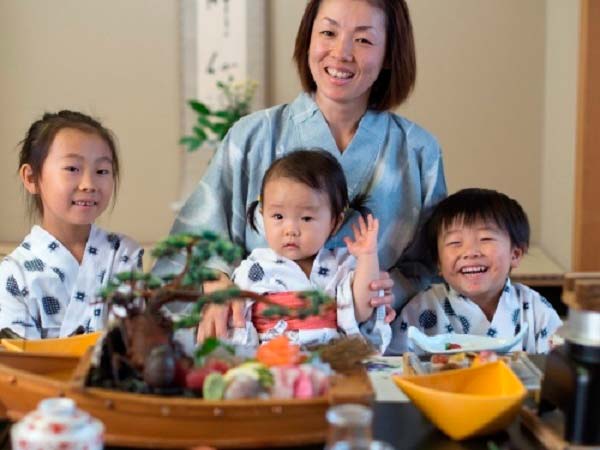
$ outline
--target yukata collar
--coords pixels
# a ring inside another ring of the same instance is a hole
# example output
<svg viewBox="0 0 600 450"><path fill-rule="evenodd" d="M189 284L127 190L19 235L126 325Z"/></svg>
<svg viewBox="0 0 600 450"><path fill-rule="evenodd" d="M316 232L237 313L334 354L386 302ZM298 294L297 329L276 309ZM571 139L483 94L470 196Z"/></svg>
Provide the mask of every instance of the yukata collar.
<svg viewBox="0 0 600 450"><path fill-rule="evenodd" d="M444 280L444 284L448 293L448 296L456 300L467 300L471 301L470 299L457 291L446 282Z"/></svg>
<svg viewBox="0 0 600 450"><path fill-rule="evenodd" d="M34 225L31 231L31 235L40 241L46 243L59 242L57 238L41 226L39 225ZM91 224L90 231L88 238L88 243L91 237L96 234L96 228L95 224Z"/></svg>
<svg viewBox="0 0 600 450"><path fill-rule="evenodd" d="M507 278L506 282L503 288L499 301L499 303L504 303L508 306L513 308L517 308L521 305L517 296L512 294L516 288L513 285L509 278Z"/></svg>
<svg viewBox="0 0 600 450"><path fill-rule="evenodd" d="M55 242L59 243L58 239L42 227L39 225L34 225L31 231L31 235L36 241L45 246Z"/></svg>
<svg viewBox="0 0 600 450"><path fill-rule="evenodd" d="M262 253L261 257L266 259L273 263L278 263L278 261L281 261L296 264L294 261L284 256L279 255L275 251L268 247L266 247ZM323 246L318 252L315 256L315 262L332 257L335 252L335 249L329 249Z"/></svg>
<svg viewBox="0 0 600 450"><path fill-rule="evenodd" d="M302 123L311 118L316 114L320 113L320 109L314 100L313 96L303 91L290 105L291 116L295 123Z"/></svg>
<svg viewBox="0 0 600 450"><path fill-rule="evenodd" d="M55 265L70 265L72 270L78 269L80 265L79 263L72 254L56 237L39 225L34 225L29 236L36 241L37 245L41 244L39 252L40 251L44 252L45 257L50 264ZM87 252L88 247L98 232L98 228L92 223L86 244L85 249Z"/></svg>
<svg viewBox="0 0 600 450"><path fill-rule="evenodd" d="M283 256L278 255L275 251L268 247L264 247L264 251L263 255L260 256L265 259L272 263L277 263L280 261L286 262L291 260Z"/></svg>
<svg viewBox="0 0 600 450"><path fill-rule="evenodd" d="M509 277L507 278L501 293L499 300L499 302L505 301L509 301L513 298L510 294L512 290L512 284ZM473 301L473 300L457 291L446 282L444 282L449 296L455 299L460 300L466 300Z"/></svg>
<svg viewBox="0 0 600 450"><path fill-rule="evenodd" d="M314 94L303 92L290 104L291 117L293 121L299 124L316 117L321 118L325 123L325 119L320 110L314 98ZM376 111L368 108L365 113L360 119L358 128L368 130L381 130L387 127L389 120L389 115L384 112ZM373 137L378 144L382 139L381 133L377 132L373 132Z"/></svg>

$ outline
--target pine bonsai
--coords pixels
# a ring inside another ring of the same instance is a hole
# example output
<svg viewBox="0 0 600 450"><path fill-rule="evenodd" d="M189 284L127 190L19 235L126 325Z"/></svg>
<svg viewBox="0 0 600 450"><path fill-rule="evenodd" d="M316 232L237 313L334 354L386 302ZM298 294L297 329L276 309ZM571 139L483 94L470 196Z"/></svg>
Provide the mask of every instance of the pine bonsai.
<svg viewBox="0 0 600 450"><path fill-rule="evenodd" d="M206 266L209 259L217 257L232 265L242 254L241 248L209 231L196 234L191 233L172 235L157 244L152 253L157 258L184 254L185 264L181 273L164 276L157 276L151 273L133 272L120 273L99 293L100 297L118 317L115 325L111 327L104 341L99 363L90 376L90 384L136 391L179 391L176 385L179 370L192 364L191 358L183 353L181 347L173 338L174 328L195 327L201 319L203 307L208 303L223 304L234 299L250 299L271 305L264 311L265 315L303 318L321 313L323 309L331 306L331 301L323 294L317 291L308 291L297 294L305 300L304 307L297 309L285 308L256 293L242 290L234 286L208 294L204 294L203 283L218 279L218 273ZM174 301L194 303L189 315L174 323L164 313L163 306Z"/></svg>

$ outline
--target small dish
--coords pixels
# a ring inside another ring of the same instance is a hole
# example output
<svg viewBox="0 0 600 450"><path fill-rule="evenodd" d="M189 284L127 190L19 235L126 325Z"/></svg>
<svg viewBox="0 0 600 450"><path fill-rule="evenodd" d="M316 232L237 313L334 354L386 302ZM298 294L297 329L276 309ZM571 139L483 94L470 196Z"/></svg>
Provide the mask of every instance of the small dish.
<svg viewBox="0 0 600 450"><path fill-rule="evenodd" d="M102 332L93 332L95 333L82 334L64 338L34 339L30 340L20 339L2 339L0 342L5 349L9 351L22 352L32 352L62 355L77 356L82 356L89 347L95 345Z"/></svg>
<svg viewBox="0 0 600 450"><path fill-rule="evenodd" d="M398 386L432 423L453 439L460 440L473 436L492 433L505 428L513 421L519 410L527 391L521 382L509 367L502 360L472 368L452 370L425 375L416 375L406 376L392 375L393 379Z"/></svg>
<svg viewBox="0 0 600 450"><path fill-rule="evenodd" d="M475 352L487 350L501 353L505 353L511 351L515 345L522 341L527 332L528 328L527 323L524 323L520 332L511 339L499 338L466 334L451 333L432 336L427 336L414 326L410 326L408 330L408 337L418 347L427 353L448 354L463 352ZM445 348L450 344L458 344L461 348Z"/></svg>

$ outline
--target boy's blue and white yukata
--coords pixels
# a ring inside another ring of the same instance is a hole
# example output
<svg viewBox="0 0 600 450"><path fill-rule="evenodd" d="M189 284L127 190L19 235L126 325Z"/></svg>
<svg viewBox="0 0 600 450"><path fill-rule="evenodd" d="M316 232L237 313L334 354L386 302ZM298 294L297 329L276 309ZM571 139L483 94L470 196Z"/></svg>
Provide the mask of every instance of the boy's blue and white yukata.
<svg viewBox="0 0 600 450"><path fill-rule="evenodd" d="M141 269L143 250L135 241L123 235L107 232L92 224L81 265L76 259L56 238L41 227L36 225L13 252L0 262L0 328L7 327L27 339L64 337L71 334L81 326L86 333L103 329L108 318L105 305L96 302L98 292L118 272Z"/></svg>
<svg viewBox="0 0 600 450"><path fill-rule="evenodd" d="M436 139L420 126L391 112L367 110L361 119L352 141L344 151L340 152L326 120L311 95L302 92L292 103L280 105L251 114L241 119L232 127L214 156L202 179L179 213L170 233L195 232L210 229L229 238L248 252L268 246L262 227L262 217L256 216L257 232L247 225L246 212L249 204L259 197L263 175L274 160L295 150L320 148L328 152L338 160L344 171L350 200L361 194L368 195L367 204L380 223L378 254L381 269L389 272L394 282L395 308L399 306L430 283L435 271L435 264L427 259L423 241L418 230L433 206L446 196L441 150ZM339 231L327 241L325 248L345 248L344 236L353 237L351 223L355 223L358 213L352 213ZM182 272L184 260L164 257L157 262L153 272L161 275ZM215 261L211 267L231 275L234 268ZM374 318L360 328L368 337L368 329L373 326ZM177 305L170 304L168 308L177 313Z"/></svg>
<svg viewBox="0 0 600 450"><path fill-rule="evenodd" d="M336 316L338 329L331 328L288 330L285 320L279 321L276 326L265 333L258 334L252 322L252 301L247 301L245 311L246 329L232 329L231 342L235 344L254 345L284 334L293 342L302 345L323 344L339 336L340 332L345 335L360 335L359 325L355 316L352 285L356 260L345 248L321 249L315 257L310 277L305 274L297 263L287 258L280 256L270 248L257 248L234 271L232 279L240 288L261 294L294 291L320 290L336 300L337 311ZM372 342L377 344L379 351L383 354L391 339L391 326L384 322L385 307L381 306L382 311L375 322L374 328L370 333Z"/></svg>
<svg viewBox="0 0 600 450"><path fill-rule="evenodd" d="M522 342L516 345L511 351L523 350L530 353L547 353L551 348L550 339L562 323L558 315L550 303L536 291L520 283L511 283L509 278L504 287L491 323L487 318L479 306L474 302L456 291L445 283L435 284L420 293L408 302L392 325L399 341L403 344L399 349L393 349L401 351L413 350L412 345L407 336L408 326L414 326L429 336L438 334L449 333L470 334L509 339L519 333L524 324L528 323L528 331Z"/></svg>

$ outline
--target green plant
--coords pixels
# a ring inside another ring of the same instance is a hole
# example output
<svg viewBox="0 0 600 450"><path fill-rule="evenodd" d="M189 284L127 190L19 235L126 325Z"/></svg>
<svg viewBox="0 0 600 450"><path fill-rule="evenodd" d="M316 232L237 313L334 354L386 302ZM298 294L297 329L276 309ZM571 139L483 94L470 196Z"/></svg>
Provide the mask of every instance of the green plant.
<svg viewBox="0 0 600 450"><path fill-rule="evenodd" d="M299 308L288 308L272 302L268 298L250 291L242 290L234 285L230 287L207 294L203 291L203 282L218 279L218 272L205 266L209 259L217 257L230 264L240 259L242 252L241 248L211 231L205 231L198 233L184 233L172 235L157 243L151 254L156 257L172 257L182 253L186 259L182 273L157 276L151 273L134 272L122 272L116 275L99 294L100 299L110 305L119 305L135 315L145 312L155 315L163 305L175 301L195 303L189 315L175 324L176 327L194 327L200 320L203 307L208 303L222 304L236 298L248 298L270 305L262 314L269 316L281 316L286 315L302 318L320 314L323 307L331 306L332 300L320 291L305 291L298 293L305 301L304 306ZM138 303L135 299L143 299L143 303Z"/></svg>
<svg viewBox="0 0 600 450"><path fill-rule="evenodd" d="M251 102L257 87L257 83L253 81L247 81L234 83L231 78L226 82L218 81L216 85L221 94L222 99L224 106L222 109L211 109L205 103L192 99L187 102L190 107L197 113L197 120L190 135L183 136L178 143L186 146L188 152L192 152L198 149L205 143L215 144L221 141L234 123L250 112Z"/></svg>
<svg viewBox="0 0 600 450"><path fill-rule="evenodd" d="M123 272L116 275L99 294L99 299L107 304L117 317L104 340L101 360L99 365L90 378L93 385L99 385L141 392L149 386L160 389L171 387L175 380L174 365L176 361L187 357L181 354L173 336L174 328L195 327L201 319L204 306L208 304L223 304L235 299L249 299L268 304L262 314L276 317L285 316L300 318L322 314L326 309L335 307L335 302L320 291L308 291L297 293L304 303L298 308L289 308L279 305L268 297L253 292L242 290L235 285L209 293L204 293L203 282L218 279L218 273L205 265L211 258L217 257L230 264L242 257L242 249L211 231L171 235L157 244L153 251L155 257L174 257L181 254L184 258L184 267L181 273L158 276L151 273L133 272ZM175 301L193 304L188 315L174 323L164 313L162 306Z"/></svg>

